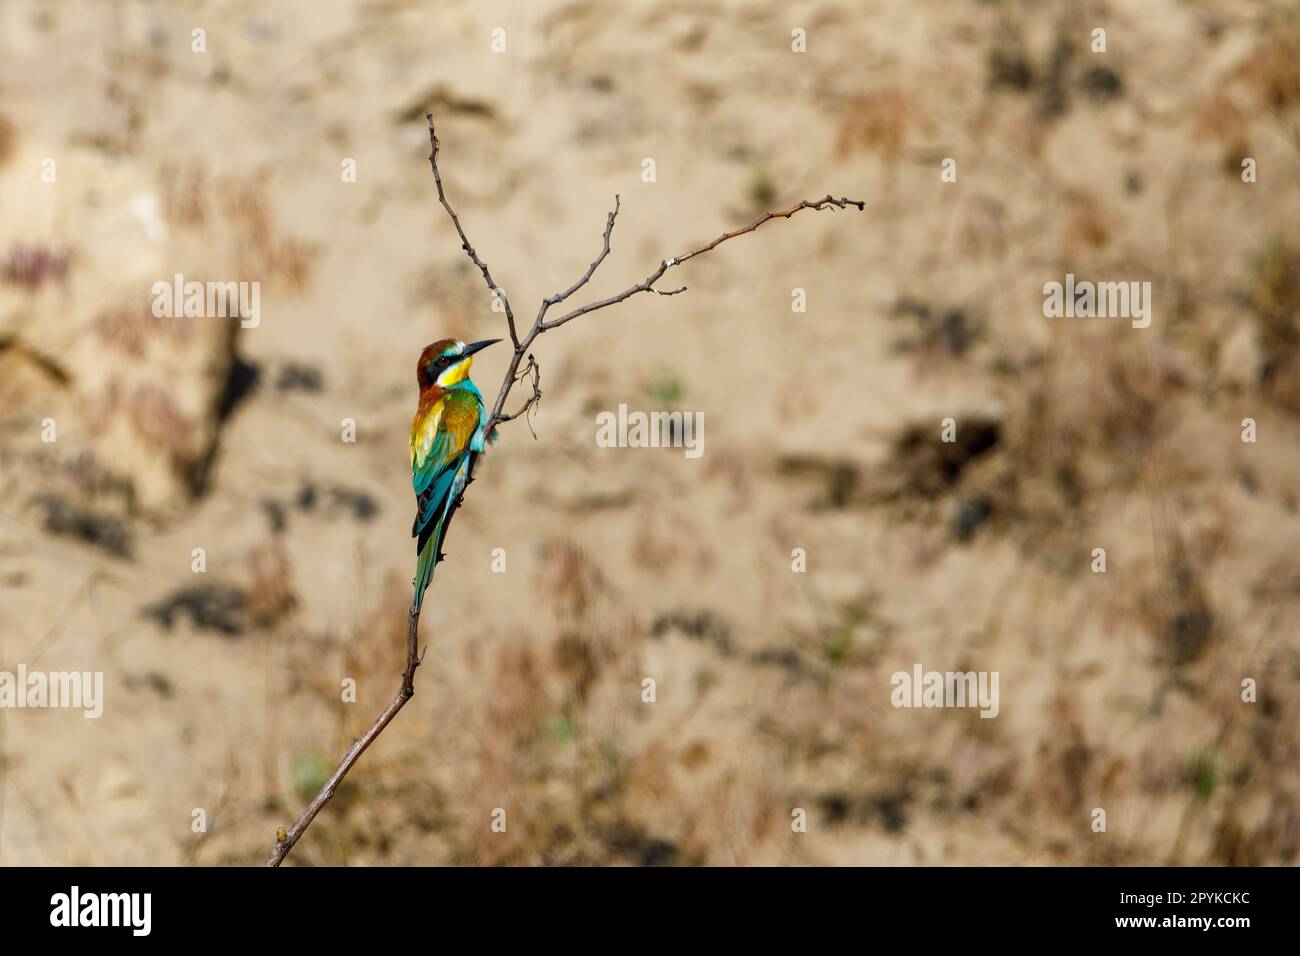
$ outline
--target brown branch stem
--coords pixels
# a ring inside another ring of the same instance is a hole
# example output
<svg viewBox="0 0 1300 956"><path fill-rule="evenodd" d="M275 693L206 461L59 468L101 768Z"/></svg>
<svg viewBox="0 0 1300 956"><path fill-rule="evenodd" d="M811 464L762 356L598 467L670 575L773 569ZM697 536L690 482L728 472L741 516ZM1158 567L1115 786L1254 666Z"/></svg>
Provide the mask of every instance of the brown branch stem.
<svg viewBox="0 0 1300 956"><path fill-rule="evenodd" d="M385 708L361 737L356 738L338 766L292 826L277 834L277 841L266 861L267 867L278 867L323 807L334 797L338 787L356 762L414 694L414 674L421 661L417 648L417 638L419 611L413 604L408 614L407 657L400 688Z"/></svg>

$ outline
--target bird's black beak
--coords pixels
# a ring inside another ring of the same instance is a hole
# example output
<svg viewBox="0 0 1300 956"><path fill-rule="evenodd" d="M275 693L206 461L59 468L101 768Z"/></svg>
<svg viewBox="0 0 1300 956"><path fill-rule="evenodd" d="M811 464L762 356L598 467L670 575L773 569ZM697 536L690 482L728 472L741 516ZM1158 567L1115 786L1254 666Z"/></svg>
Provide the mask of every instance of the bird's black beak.
<svg viewBox="0 0 1300 956"><path fill-rule="evenodd" d="M466 345L461 357L467 357L491 345L498 343L502 339L493 339L491 340L483 340Z"/></svg>

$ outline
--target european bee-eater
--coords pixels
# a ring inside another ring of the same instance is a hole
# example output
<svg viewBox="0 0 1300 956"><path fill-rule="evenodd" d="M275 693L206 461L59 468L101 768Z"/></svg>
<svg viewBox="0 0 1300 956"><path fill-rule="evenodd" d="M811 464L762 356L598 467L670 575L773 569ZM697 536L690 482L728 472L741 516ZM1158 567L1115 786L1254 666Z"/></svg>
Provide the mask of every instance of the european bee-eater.
<svg viewBox="0 0 1300 956"><path fill-rule="evenodd" d="M468 377L474 353L501 340L497 339L466 344L454 339L444 339L427 346L421 354L417 371L420 393L418 409L412 424L410 443L413 487L417 498L417 511L411 535L417 538L417 568L414 582L414 607L418 612L440 556L447 520L467 482L476 455L484 451L488 416L480 391Z"/></svg>

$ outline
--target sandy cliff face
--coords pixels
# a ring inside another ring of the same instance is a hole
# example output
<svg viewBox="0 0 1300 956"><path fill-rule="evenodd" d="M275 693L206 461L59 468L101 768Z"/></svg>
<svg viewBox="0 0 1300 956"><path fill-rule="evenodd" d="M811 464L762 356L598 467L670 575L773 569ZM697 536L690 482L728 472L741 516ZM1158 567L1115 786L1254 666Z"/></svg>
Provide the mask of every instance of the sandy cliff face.
<svg viewBox="0 0 1300 956"><path fill-rule="evenodd" d="M1286 4L928 3L309 3L236 5L6 3L0 9L0 667L104 672L104 713L0 710L0 861L7 863L255 862L397 686L413 558L406 430L416 403L414 359L431 340L501 336L504 322L435 199L423 113L435 112L448 194L523 322L594 259L615 193L623 209L590 298L618 292L666 259L777 206L830 193L868 200L866 212L800 212L673 270L686 294L636 298L539 339L544 399L533 425L508 424L457 516L425 613L418 693L290 858L317 863L1294 863L1298 842L1300 352L1299 26ZM1079 280L1151 282L1151 324L1044 316L1044 284ZM704 415L705 453L598 445L598 417L620 408ZM999 713L892 705L892 676L922 670L999 673ZM155 283L259 282L259 316L157 317ZM494 396L507 358L487 350L474 379Z"/></svg>

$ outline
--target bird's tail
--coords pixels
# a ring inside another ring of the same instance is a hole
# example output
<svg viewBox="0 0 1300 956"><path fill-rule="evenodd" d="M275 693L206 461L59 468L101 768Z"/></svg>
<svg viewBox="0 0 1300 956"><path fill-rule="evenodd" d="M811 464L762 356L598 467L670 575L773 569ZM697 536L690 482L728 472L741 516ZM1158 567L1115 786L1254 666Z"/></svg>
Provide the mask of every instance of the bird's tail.
<svg viewBox="0 0 1300 956"><path fill-rule="evenodd" d="M420 498L420 512L429 516L428 521L421 527L418 514L412 534L417 537L417 566L413 584L414 590L413 609L418 614L437 565L441 558L441 551L448 523L457 506L459 497L464 488L473 466L475 455L471 454L460 466L435 482L429 490L429 499Z"/></svg>
<svg viewBox="0 0 1300 956"><path fill-rule="evenodd" d="M418 554L416 573L413 581L414 589L413 606L417 614L421 608L425 593L432 579L437 561L438 550L441 539L440 527L428 539Z"/></svg>

